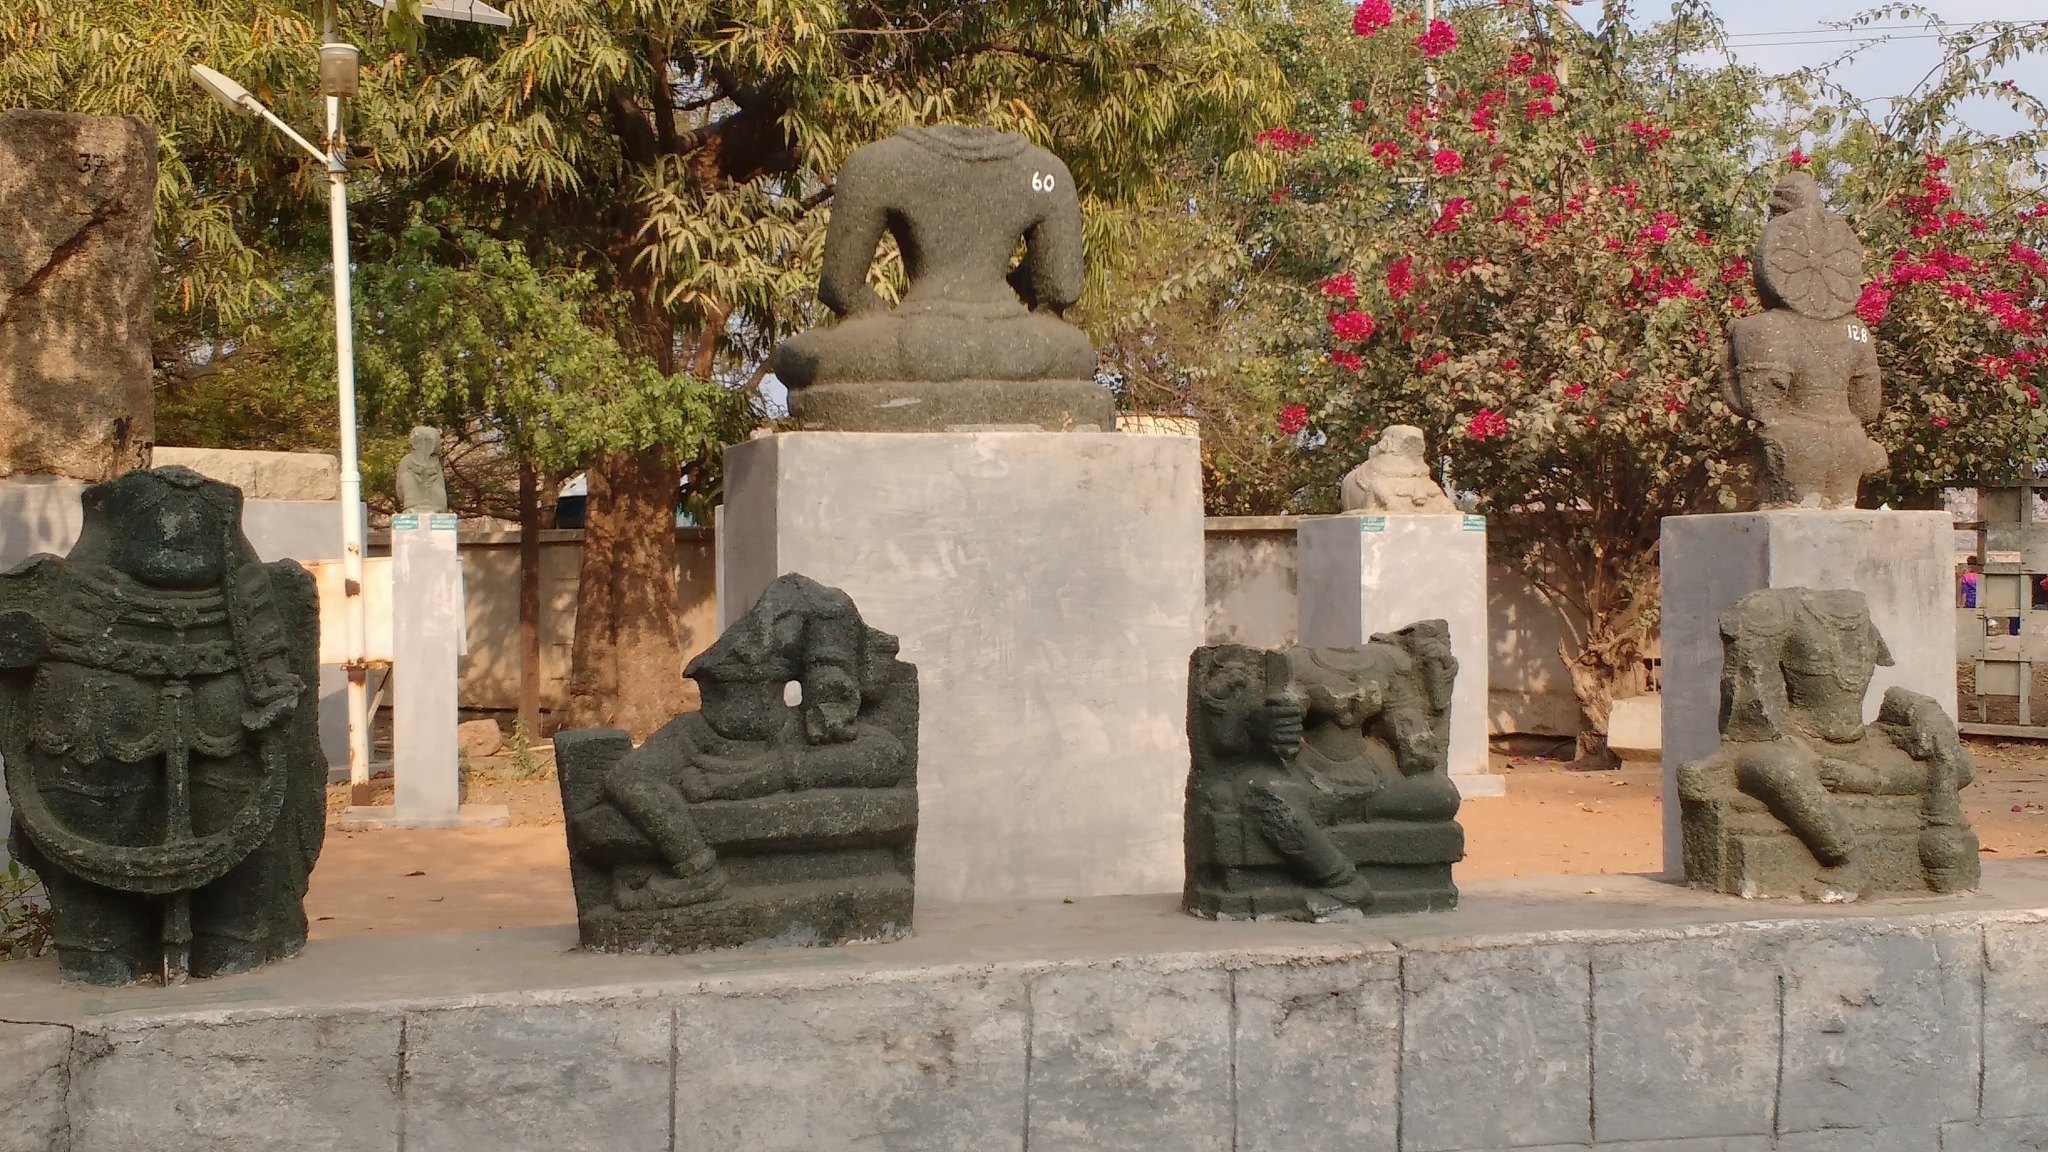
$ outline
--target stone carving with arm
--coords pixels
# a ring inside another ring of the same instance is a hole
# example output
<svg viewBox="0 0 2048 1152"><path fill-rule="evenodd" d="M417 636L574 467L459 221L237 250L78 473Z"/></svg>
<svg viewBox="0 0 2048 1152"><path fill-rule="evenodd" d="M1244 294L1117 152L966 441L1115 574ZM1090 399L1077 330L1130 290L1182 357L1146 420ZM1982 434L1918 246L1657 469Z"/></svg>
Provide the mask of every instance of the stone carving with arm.
<svg viewBox="0 0 2048 1152"><path fill-rule="evenodd" d="M1387 427L1370 451L1367 460L1345 475L1341 487L1341 505L1344 513L1456 513L1458 508L1433 477L1423 456L1425 444L1423 430L1406 424Z"/></svg>
<svg viewBox="0 0 2048 1152"><path fill-rule="evenodd" d="M445 470L439 458L440 432L430 427L415 427L410 434L411 449L401 461L397 471L395 487L401 512L446 512L449 508Z"/></svg>

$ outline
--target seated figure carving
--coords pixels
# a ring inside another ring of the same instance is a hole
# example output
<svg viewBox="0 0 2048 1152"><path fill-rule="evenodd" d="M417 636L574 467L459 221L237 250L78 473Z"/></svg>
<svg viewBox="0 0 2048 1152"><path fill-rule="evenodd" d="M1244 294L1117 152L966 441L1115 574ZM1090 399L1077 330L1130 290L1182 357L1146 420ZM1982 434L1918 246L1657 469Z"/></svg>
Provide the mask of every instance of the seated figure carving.
<svg viewBox="0 0 2048 1152"><path fill-rule="evenodd" d="M897 640L866 625L846 594L790 573L771 583L755 606L685 670L701 689L701 710L677 716L634 750L623 732L597 729L558 733L556 746L583 942L591 948L675 951L771 942L821 944L895 936L909 931L917 808L915 786L917 702L915 668L896 659Z"/></svg>
<svg viewBox="0 0 2048 1152"><path fill-rule="evenodd" d="M1431 474L1424 457L1425 439L1422 429L1407 425L1392 425L1385 430L1369 452L1368 459L1347 473L1341 484L1341 506L1344 513L1447 514L1458 512L1457 506Z"/></svg>
<svg viewBox="0 0 2048 1152"><path fill-rule="evenodd" d="M1450 866L1464 855L1458 791L1447 772L1450 695L1457 670L1444 620L1423 621L1355 648L1292 647L1273 651L1226 644L1196 650L1191 665L1188 728L1193 762L1187 790L1185 909L1203 916L1313 919L1455 906Z"/></svg>
<svg viewBox="0 0 2048 1152"><path fill-rule="evenodd" d="M1897 686L1886 690L1875 724L1863 724L1863 703L1876 668L1893 662L1859 591L1794 589L1752 591L1724 613L1721 742L1714 754L1679 770L1685 872L1691 884L1747 897L1797 896L1833 902L1878 892L1970 890L1979 882L1978 842L1961 808L1958 791L1973 780L1974 763L1938 702Z"/></svg>
<svg viewBox="0 0 2048 1152"><path fill-rule="evenodd" d="M841 322L801 332L779 345L772 368L789 389L791 414L803 429L884 431L939 430L962 425L1035 425L1049 431L1114 428L1113 403L1095 379L1096 355L1086 335L1059 315L1078 300L1083 286L1082 219L1073 178L1059 158L1017 134L960 125L904 128L888 138L853 151L836 177L818 294ZM866 279L884 232L894 237L909 284L893 310ZM1021 241L1024 258L1010 265Z"/></svg>

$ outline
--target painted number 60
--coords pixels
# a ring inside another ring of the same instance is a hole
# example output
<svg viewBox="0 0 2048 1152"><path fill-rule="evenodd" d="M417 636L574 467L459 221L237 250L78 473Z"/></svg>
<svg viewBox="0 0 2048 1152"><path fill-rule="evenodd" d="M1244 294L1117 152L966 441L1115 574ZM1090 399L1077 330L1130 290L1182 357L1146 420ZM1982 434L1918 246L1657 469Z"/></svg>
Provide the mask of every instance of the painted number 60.
<svg viewBox="0 0 2048 1152"><path fill-rule="evenodd" d="M1055 186L1055 174L1034 172L1031 179L1031 186L1035 192L1051 192Z"/></svg>

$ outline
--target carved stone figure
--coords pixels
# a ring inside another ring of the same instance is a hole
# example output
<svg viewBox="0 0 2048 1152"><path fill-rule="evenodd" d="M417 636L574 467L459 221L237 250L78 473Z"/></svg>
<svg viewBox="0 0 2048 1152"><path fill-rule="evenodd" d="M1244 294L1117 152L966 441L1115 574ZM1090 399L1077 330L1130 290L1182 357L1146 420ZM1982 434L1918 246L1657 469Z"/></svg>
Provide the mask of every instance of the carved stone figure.
<svg viewBox="0 0 2048 1152"><path fill-rule="evenodd" d="M1345 475L1340 489L1343 513L1455 513L1459 509L1434 479L1423 456L1425 446L1424 433L1419 427L1395 424L1387 428L1370 450L1368 459Z"/></svg>
<svg viewBox="0 0 2048 1152"><path fill-rule="evenodd" d="M1679 769L1685 872L1691 884L1747 897L1796 896L1833 902L1878 892L1970 890L1979 882L1978 842L1962 811L1957 792L1972 781L1975 767L1953 724L1934 699L1897 687L1886 690L1876 724L1863 724L1863 702L1875 669L1893 662L1859 591L1763 589L1744 596L1722 616L1721 744L1713 755Z"/></svg>
<svg viewBox="0 0 2048 1152"><path fill-rule="evenodd" d="M1450 699L1457 667L1444 620L1419 622L1355 648L1294 647L1269 651L1230 644L1197 649L1191 660L1188 726L1192 757L1186 804L1186 910L1205 917L1312 919L1454 907L1457 898L1450 867L1463 856L1463 830L1455 821L1460 796L1446 769Z"/></svg>
<svg viewBox="0 0 2048 1152"><path fill-rule="evenodd" d="M324 834L326 766L317 731L318 604L312 578L294 562L261 563L241 532L241 493L176 465L97 483L83 493L83 530L67 558L38 555L0 578L0 752L14 809L11 849L39 874L51 894L60 974L67 980L115 986L155 975L169 981L239 972L297 952L308 930L300 901Z"/></svg>
<svg viewBox="0 0 2048 1152"><path fill-rule="evenodd" d="M882 431L940 430L961 425L1036 425L1048 431L1114 428L1112 398L1094 379L1097 356L1083 331L1059 318L1083 288L1082 220L1073 179L1061 160L1017 134L944 123L910 128L852 152L836 178L818 295L842 321L796 334L776 349L772 369L790 390L790 411L803 428ZM866 280L883 232L894 236L909 285L893 310ZM1010 263L1021 239L1026 253L1014 269Z"/></svg>
<svg viewBox="0 0 2048 1152"><path fill-rule="evenodd" d="M410 434L410 450L398 466L395 485L401 511L435 513L448 511L449 506L444 468L439 458L440 432L431 427L415 427Z"/></svg>
<svg viewBox="0 0 2048 1152"><path fill-rule="evenodd" d="M916 776L918 699L915 667L896 659L897 639L865 625L847 594L791 573L771 583L755 606L685 669L702 691L702 711L680 714L634 750L625 733L607 728L562 732L554 740L583 945L601 950L684 951L755 944L819 945L902 936L910 930L917 809Z"/></svg>
<svg viewBox="0 0 2048 1152"><path fill-rule="evenodd" d="M1881 414L1879 366L1870 331L1852 312L1863 286L1861 246L1850 226L1821 207L1818 186L1809 175L1794 172L1778 183L1754 256L1755 282L1766 311L1730 323L1723 372L1723 394L1734 409L1758 422L1757 459L1763 507L1854 508L1861 478L1885 469L1888 455L1863 430Z"/></svg>

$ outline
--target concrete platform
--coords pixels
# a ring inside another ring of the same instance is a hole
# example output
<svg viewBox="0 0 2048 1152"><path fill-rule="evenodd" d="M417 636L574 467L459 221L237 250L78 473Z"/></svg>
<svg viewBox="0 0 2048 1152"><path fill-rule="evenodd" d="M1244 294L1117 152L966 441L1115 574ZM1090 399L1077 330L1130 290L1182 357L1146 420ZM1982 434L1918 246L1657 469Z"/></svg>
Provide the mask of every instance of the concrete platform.
<svg viewBox="0 0 2048 1152"><path fill-rule="evenodd" d="M1732 900L1637 877L1567 877L1467 884L1460 909L1351 924L1215 923L1177 913L1172 895L920 907L914 939L833 949L663 957L580 954L573 926L315 942L298 958L256 973L179 987L107 990L57 986L50 959L0 966L0 1148L105 1152L268 1149L829 1152L845 1149L1438 1152L1599 1148L1640 1152L2018 1152L2048 1137L2048 863L1987 863L1982 893L1842 907Z"/></svg>

